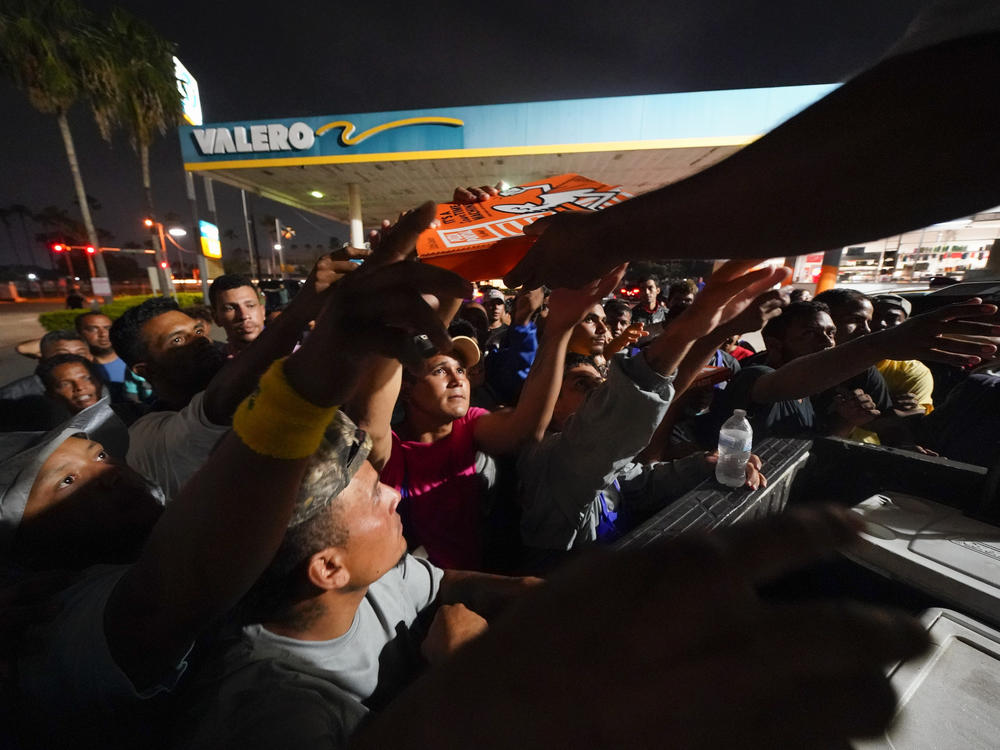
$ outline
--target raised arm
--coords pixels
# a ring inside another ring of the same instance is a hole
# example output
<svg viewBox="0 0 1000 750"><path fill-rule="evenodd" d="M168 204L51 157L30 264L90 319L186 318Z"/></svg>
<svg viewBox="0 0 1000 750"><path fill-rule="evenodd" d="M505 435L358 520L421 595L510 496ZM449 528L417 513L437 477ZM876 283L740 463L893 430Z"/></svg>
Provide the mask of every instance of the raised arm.
<svg viewBox="0 0 1000 750"><path fill-rule="evenodd" d="M885 59L758 140L715 166L680 182L591 215L559 215L540 220L526 229L531 234L545 233L507 278L508 284L535 286L556 280L573 286L623 261L669 257L694 258L784 256L815 252L894 234L977 211L1000 203L1000 152L995 147L995 124L1000 118L1000 99L980 94L1000 87L1000 57L996 52L1000 33L995 29ZM953 117L954 112L968 112L970 101L977 101L976 113ZM719 221L718 206L727 206L725 221Z"/></svg>
<svg viewBox="0 0 1000 750"><path fill-rule="evenodd" d="M984 357L997 351L994 345L972 343L944 337L951 335L996 335L1000 330L1000 326L966 319L991 317L996 314L997 306L982 303L978 297L914 317L891 329L867 335L841 345L792 360L775 371L762 376L755 381L750 396L756 404L808 397L834 387L882 359L904 360L916 359L937 361L958 366L978 364Z"/></svg>
<svg viewBox="0 0 1000 750"><path fill-rule="evenodd" d="M550 308L539 347L515 408L484 415L475 422L474 439L478 448L492 455L504 455L518 450L527 440L540 440L549 424L562 381L564 363L572 330L595 304L617 286L626 270L624 264L580 290L555 289L550 298Z"/></svg>
<svg viewBox="0 0 1000 750"><path fill-rule="evenodd" d="M262 374L274 361L291 353L307 323L318 316L332 284L357 267L349 261L349 256L338 253L323 256L318 260L302 288L285 309L237 358L227 364L212 380L206 389L203 404L206 416L213 424L224 425L229 423L238 405L256 386ZM368 252L361 249L356 257L361 257Z"/></svg>
<svg viewBox="0 0 1000 750"><path fill-rule="evenodd" d="M444 327L421 293L435 297L462 296L469 292L468 284L450 273L432 267L399 264L367 273L357 271L338 285L307 344L283 363L276 363L242 406L233 430L162 515L138 561L124 576L109 599L105 615L106 636L114 659L137 687L151 684L178 660L203 628L226 611L244 594L273 556L285 532L303 470L337 407L351 397L371 355L401 356L413 335L427 334L436 346L446 349L451 345Z"/></svg>

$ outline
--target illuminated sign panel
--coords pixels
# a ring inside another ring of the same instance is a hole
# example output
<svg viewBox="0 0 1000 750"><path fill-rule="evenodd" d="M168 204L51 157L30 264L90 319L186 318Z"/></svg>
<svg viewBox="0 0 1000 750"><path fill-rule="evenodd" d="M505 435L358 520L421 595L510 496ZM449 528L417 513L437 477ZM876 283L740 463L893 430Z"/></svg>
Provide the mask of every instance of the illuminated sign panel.
<svg viewBox="0 0 1000 750"><path fill-rule="evenodd" d="M221 259L222 255L218 226L206 221L200 220L199 225L202 252L205 257L216 259Z"/></svg>
<svg viewBox="0 0 1000 750"><path fill-rule="evenodd" d="M379 161L394 156L399 159L478 157L527 154L744 145L834 89L836 84L771 88L519 103L213 123L179 128L182 156L187 170L201 170Z"/></svg>
<svg viewBox="0 0 1000 750"><path fill-rule="evenodd" d="M175 55L173 59L178 89L182 98L183 115L186 122L194 126L201 126L203 122L202 108L197 81Z"/></svg>

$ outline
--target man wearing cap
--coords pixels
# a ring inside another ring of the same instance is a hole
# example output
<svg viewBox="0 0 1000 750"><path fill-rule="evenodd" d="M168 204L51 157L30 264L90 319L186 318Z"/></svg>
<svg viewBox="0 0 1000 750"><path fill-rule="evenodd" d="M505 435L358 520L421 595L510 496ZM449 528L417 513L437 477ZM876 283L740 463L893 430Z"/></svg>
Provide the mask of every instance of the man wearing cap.
<svg viewBox="0 0 1000 750"><path fill-rule="evenodd" d="M487 312L489 327L489 332L501 332L506 329L505 319L506 311L506 299L503 293L498 288L490 287L484 290L482 303Z"/></svg>
<svg viewBox="0 0 1000 750"><path fill-rule="evenodd" d="M487 620L505 609L507 602L540 581L442 569L406 553L401 520L396 510L401 495L381 482L367 458L372 442L346 418L340 416L309 466L285 538L269 566L235 611L243 632L237 642L206 667L185 700L199 716L192 722L181 721L184 748L252 747L307 747L311 742L343 744L369 710L381 710L421 671L449 657L457 648L486 630Z"/></svg>
<svg viewBox="0 0 1000 750"><path fill-rule="evenodd" d="M885 380L896 408L902 411L912 411L922 409L924 414L929 414L934 409L932 396L934 388L933 376L929 368L918 360L883 360L875 365ZM870 297L873 307L873 313L871 327L873 331L885 330L897 326L906 320L912 312L912 304L902 296L891 294L877 294Z"/></svg>
<svg viewBox="0 0 1000 750"><path fill-rule="evenodd" d="M470 386L466 370L478 361L480 354L473 340L459 337L452 354L437 354L418 367L401 372L398 364L388 363L385 376L373 381L388 384L382 391L374 390L348 411L376 437L373 462L381 470L382 481L399 491L403 498L400 508L411 550L423 547L431 562L444 568L482 570L484 549L484 456L513 455L524 444L543 437L560 386L562 367L572 332L584 315L617 283L623 269L618 270L586 289L553 291L549 313L536 357L515 408L493 412L469 407ZM390 432L388 418L398 392L406 412L403 421Z"/></svg>

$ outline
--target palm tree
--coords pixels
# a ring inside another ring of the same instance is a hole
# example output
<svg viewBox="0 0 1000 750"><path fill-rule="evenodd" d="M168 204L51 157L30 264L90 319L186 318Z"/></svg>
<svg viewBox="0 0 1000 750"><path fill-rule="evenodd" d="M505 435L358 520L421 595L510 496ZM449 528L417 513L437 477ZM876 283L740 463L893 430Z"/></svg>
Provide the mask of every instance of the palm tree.
<svg viewBox="0 0 1000 750"><path fill-rule="evenodd" d="M25 241L28 254L32 262L36 261L36 257L34 252L35 246L31 239L26 223L26 218L33 218L33 213L28 207L22 204L14 204L9 207L10 213L18 216L22 227L22 231Z"/></svg>
<svg viewBox="0 0 1000 750"><path fill-rule="evenodd" d="M120 8L112 11L103 39L105 53L85 72L85 82L96 121L103 136L109 140L114 126L124 126L130 137L131 144L140 156L141 175L147 212L153 214L153 202L149 162L149 150L157 132L161 135L181 122L183 112L173 64L174 45L159 35L153 27Z"/></svg>
<svg viewBox="0 0 1000 750"><path fill-rule="evenodd" d="M25 91L32 105L41 112L55 115L63 140L89 242L95 246L99 245L98 236L93 223L67 117L70 108L84 92L83 75L100 56L101 43L90 14L74 0L6 0L0 16L0 67L17 87ZM97 263L100 275L107 276L102 255L97 254Z"/></svg>
<svg viewBox="0 0 1000 750"><path fill-rule="evenodd" d="M9 217L12 212L11 210L4 208L0 208L0 222L2 222L5 228L13 255L18 265L21 265L22 261L14 240L13 234L10 226Z"/></svg>

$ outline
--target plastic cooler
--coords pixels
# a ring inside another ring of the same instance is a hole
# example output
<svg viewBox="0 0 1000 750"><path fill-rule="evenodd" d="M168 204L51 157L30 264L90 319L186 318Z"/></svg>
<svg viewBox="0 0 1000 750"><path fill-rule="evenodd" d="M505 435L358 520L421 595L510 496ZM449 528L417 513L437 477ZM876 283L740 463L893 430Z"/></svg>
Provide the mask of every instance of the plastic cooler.
<svg viewBox="0 0 1000 750"><path fill-rule="evenodd" d="M1000 623L1000 528L968 517L955 508L901 492L886 492L874 495L854 506L853 510L866 520L861 543L846 554L848 558L995 623Z"/></svg>
<svg viewBox="0 0 1000 750"><path fill-rule="evenodd" d="M618 549L641 547L662 538L675 536L687 530L712 528L734 524L740 521L780 512L786 506L796 476L805 465L810 455L811 441L787 439L766 439L756 446L753 451L761 458L768 481L767 487L752 491L747 488L727 488L712 478L707 479L621 539L616 545Z"/></svg>
<svg viewBox="0 0 1000 750"><path fill-rule="evenodd" d="M854 742L854 750L986 750L1000 747L1000 632L957 612L943 609L931 609L921 618L934 645L927 654L894 667L888 673L899 698L897 713L889 730L879 739Z"/></svg>

